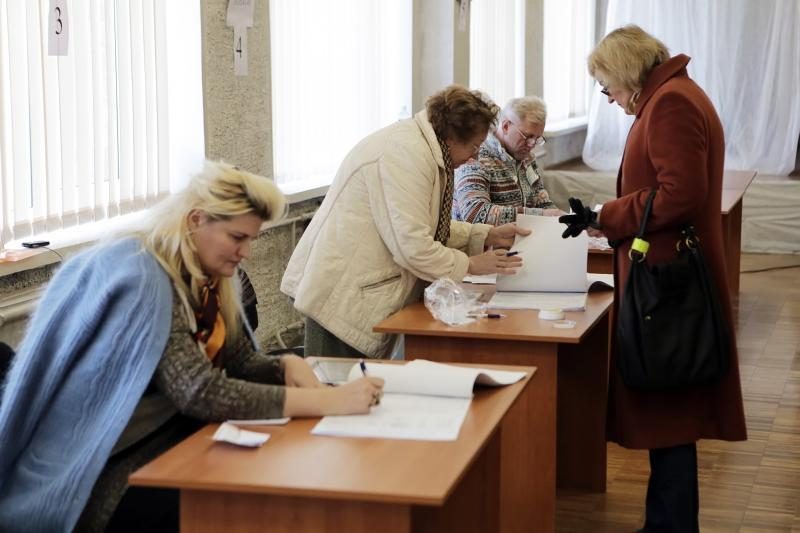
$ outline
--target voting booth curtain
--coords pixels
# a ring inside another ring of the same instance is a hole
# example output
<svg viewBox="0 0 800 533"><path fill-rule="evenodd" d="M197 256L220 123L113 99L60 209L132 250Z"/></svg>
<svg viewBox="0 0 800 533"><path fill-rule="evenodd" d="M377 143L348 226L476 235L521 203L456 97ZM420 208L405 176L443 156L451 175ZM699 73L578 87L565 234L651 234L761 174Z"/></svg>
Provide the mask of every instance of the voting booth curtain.
<svg viewBox="0 0 800 533"><path fill-rule="evenodd" d="M757 169L760 175L787 175L794 169L800 131L800 99L796 96L800 81L800 41L797 37L797 29L800 25L800 2L789 1L729 0L722 2L699 2L695 0L609 0L604 34L626 24L636 24L664 42L671 54L684 53L692 57L687 72L706 92L713 102L724 126L726 141L726 169ZM625 140L633 118L623 114L618 107L609 105L597 87L591 94L587 139L583 153L584 162L596 170L617 170Z"/></svg>

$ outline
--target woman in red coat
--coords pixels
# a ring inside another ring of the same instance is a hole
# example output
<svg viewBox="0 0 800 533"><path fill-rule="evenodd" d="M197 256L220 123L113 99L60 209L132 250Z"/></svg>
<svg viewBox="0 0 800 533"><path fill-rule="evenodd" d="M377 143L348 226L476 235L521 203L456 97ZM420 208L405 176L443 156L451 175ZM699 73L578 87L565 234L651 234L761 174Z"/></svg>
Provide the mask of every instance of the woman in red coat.
<svg viewBox="0 0 800 533"><path fill-rule="evenodd" d="M617 182L617 199L604 204L599 214L586 209L564 217L571 224L565 234L576 234L588 226L591 234L603 234L619 244L615 252L615 302L620 303L630 265L628 250L641 222L647 197L653 188L657 190L647 228L650 247L646 257L648 265L674 260L680 227L687 222L694 223L730 329L734 331L722 242L720 206L724 156L724 137L722 125L708 96L687 76L688 55L670 57L665 45L636 26L627 26L609 33L588 57L589 72L602 87L602 93L636 119L630 129ZM651 470L647 494L645 531L699 532L696 440L701 439L746 440L746 434L735 340L731 341L729 372L716 383L677 390L653 392L627 389L616 369L615 349L612 345L607 428L607 439L628 448L649 450Z"/></svg>

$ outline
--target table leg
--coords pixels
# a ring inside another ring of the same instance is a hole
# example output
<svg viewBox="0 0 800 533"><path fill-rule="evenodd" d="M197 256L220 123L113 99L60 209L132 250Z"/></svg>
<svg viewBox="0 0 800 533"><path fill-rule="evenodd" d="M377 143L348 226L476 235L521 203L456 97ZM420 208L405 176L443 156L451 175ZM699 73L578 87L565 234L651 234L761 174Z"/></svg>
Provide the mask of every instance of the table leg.
<svg viewBox="0 0 800 533"><path fill-rule="evenodd" d="M555 527L556 423L557 349L555 344L442 337L430 337L406 335L405 342L406 360L422 358L440 362L523 365L536 366L537 370L530 383L506 415L501 425L500 512L500 532L552 532Z"/></svg>

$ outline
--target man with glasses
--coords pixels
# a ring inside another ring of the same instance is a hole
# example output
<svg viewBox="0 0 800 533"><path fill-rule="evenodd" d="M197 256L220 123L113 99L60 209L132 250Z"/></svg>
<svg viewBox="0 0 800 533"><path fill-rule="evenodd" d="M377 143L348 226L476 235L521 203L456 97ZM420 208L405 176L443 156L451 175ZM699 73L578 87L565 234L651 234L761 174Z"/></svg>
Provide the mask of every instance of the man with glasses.
<svg viewBox="0 0 800 533"><path fill-rule="evenodd" d="M476 158L459 167L455 173L455 186L452 215L454 219L476 223L499 225L515 221L518 213L555 216L564 214L551 200L543 185L535 159L534 150L546 143L543 135L546 118L546 104L535 95L511 99L503 109L498 126L490 132L478 151Z"/></svg>

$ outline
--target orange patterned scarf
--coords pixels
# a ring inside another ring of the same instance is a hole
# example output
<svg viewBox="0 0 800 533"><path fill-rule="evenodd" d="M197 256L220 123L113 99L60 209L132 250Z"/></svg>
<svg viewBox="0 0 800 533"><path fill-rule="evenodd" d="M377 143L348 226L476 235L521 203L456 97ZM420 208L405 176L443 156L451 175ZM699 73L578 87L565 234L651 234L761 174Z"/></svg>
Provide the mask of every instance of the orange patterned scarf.
<svg viewBox="0 0 800 533"><path fill-rule="evenodd" d="M200 311L195 311L198 329L195 335L197 342L204 348L206 353L210 360L215 361L217 355L224 344L226 331L224 320L220 310L218 288L218 280L213 280L202 287L200 295L201 307Z"/></svg>

